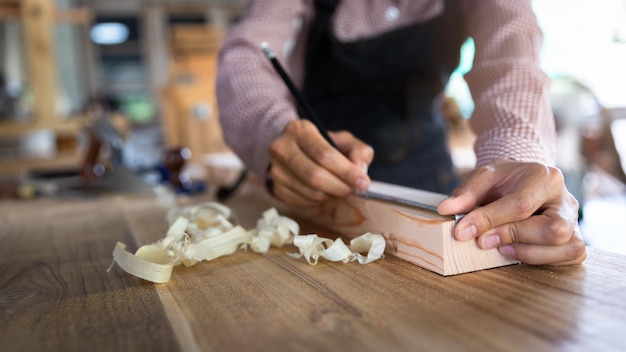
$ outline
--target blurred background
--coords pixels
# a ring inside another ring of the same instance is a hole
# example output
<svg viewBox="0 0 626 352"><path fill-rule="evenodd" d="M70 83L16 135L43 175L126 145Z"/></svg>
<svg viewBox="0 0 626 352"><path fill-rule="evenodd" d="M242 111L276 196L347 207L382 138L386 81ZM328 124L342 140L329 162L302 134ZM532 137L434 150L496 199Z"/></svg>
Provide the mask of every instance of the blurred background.
<svg viewBox="0 0 626 352"><path fill-rule="evenodd" d="M135 189L139 183L151 185L167 182L188 192L214 191L217 187L233 183L242 165L223 143L215 97L215 80L217 56L224 32L242 13L248 0L0 0L0 197L28 199L37 196L54 196L71 189L74 195L93 193L94 187L78 187L79 179L100 186L98 193L113 189ZM626 87L626 0L534 0L533 6L545 36L542 58L543 68L552 79L551 98L558 130L558 165L564 172L568 187L581 203L581 224L586 241L591 246L626 254ZM474 49L471 39L462 48L462 61L447 89L448 99L444 107L449 124L449 144L460 175L469 171L475 160L471 146L474 137L466 126L474 105L462 75L471 69Z"/></svg>

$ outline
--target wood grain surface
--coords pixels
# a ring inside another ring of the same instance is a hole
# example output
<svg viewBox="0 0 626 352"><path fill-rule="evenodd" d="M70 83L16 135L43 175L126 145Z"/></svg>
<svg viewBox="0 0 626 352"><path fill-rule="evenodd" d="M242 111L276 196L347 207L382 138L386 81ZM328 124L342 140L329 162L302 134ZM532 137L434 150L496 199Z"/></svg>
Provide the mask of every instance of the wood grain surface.
<svg viewBox="0 0 626 352"><path fill-rule="evenodd" d="M115 243L122 240L132 250L163 237L167 228L164 210L151 197L109 196L89 199L46 199L18 202L0 202L0 337L2 351L37 351L52 350L75 351L329 351L465 350L488 351L622 351L626 349L626 257L590 248L588 260L580 266L558 267L514 265L455 276L443 277L392 256L367 265L320 262L316 267L285 255L296 250L291 246L272 250L266 255L242 252L188 268L176 267L171 281L165 284L153 284L127 274L118 268L106 273ZM262 210L268 206L264 199L244 191L229 203L245 226L252 226ZM305 232L317 230L301 222Z"/></svg>

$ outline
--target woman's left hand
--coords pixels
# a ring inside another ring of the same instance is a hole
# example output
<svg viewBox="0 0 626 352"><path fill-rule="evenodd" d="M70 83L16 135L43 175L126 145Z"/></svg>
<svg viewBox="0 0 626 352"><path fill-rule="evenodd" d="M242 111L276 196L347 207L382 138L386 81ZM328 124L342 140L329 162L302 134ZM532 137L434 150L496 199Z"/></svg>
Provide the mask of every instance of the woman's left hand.
<svg viewBox="0 0 626 352"><path fill-rule="evenodd" d="M463 241L476 239L479 247L485 249L498 248L502 254L528 264L570 265L582 263L586 257L586 249L578 224L578 202L565 188L563 175L559 169L538 163L521 162L509 160L501 160L474 170L463 184L452 192L451 196L439 204L438 210L441 215L468 213L457 225L454 232L456 239Z"/></svg>

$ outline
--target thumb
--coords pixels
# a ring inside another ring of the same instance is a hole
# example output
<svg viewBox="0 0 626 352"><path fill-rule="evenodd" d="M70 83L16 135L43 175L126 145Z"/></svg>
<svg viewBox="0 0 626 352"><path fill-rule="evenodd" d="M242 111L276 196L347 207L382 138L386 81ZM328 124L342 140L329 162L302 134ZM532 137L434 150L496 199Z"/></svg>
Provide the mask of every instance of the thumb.
<svg viewBox="0 0 626 352"><path fill-rule="evenodd" d="M437 208L438 213L442 215L446 215L463 214L469 212L478 206L478 201L476 197L469 191L463 186L461 186L453 191L453 193L447 198L440 202Z"/></svg>
<svg viewBox="0 0 626 352"><path fill-rule="evenodd" d="M438 206L437 210L442 215L450 215L467 213L479 206L486 197L492 186L493 177L494 172L493 168L485 167L476 170L467 178L465 182L454 190L449 197L442 201Z"/></svg>

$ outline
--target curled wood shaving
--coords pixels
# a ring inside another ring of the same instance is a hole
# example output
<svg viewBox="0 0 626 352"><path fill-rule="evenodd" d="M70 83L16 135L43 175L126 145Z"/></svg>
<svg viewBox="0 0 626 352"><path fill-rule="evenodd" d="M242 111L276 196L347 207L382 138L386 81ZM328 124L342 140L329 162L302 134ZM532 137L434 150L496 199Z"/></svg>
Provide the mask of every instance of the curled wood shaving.
<svg viewBox="0 0 626 352"><path fill-rule="evenodd" d="M130 254L126 249L126 245L120 242L117 243L113 253L114 260L106 271L110 271L114 263L117 262L119 266L127 272L143 279L157 283L169 282L173 268L180 259L181 255L189 244L189 236L182 233L182 241L178 241L165 248L154 244L141 246L134 255Z"/></svg>
<svg viewBox="0 0 626 352"><path fill-rule="evenodd" d="M352 240L349 249L339 238L335 241L313 235L299 236L299 226L297 222L278 213L274 207L264 212L258 221L255 229L248 231L230 221L232 214L230 208L218 203L210 202L188 207L180 208L171 205L172 199L165 194L161 198L161 202L171 206L168 215L170 226L164 238L155 243L140 247L134 255L127 251L125 244L118 242L113 252L113 261L107 272L117 263L125 272L152 282L161 283L169 281L174 267L178 265L192 266L204 260L212 260L221 256L233 254L236 250L249 248L258 253L266 253L271 246L279 247L292 243L299 248L300 253L290 253L292 257L299 258L303 255L310 264L316 264L320 256L329 260L348 262L358 260L362 265L382 257L385 246L385 239L380 235L367 233ZM360 254L367 252L367 256Z"/></svg>
<svg viewBox="0 0 626 352"><path fill-rule="evenodd" d="M312 265L317 264L319 257L335 262L341 261L345 263L357 260L361 264L366 264L376 260L382 257L384 253L386 243L384 237L378 234L368 232L351 240L349 248L340 238L334 241L327 238L322 238L315 234L295 236L294 241L294 245L299 248L299 253L289 253L289 255L295 258L305 257L308 263ZM368 253L365 257L362 253Z"/></svg>

